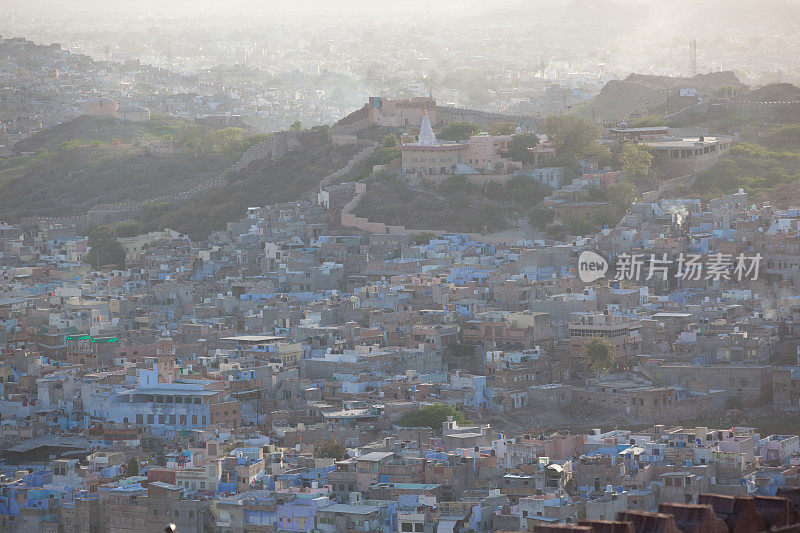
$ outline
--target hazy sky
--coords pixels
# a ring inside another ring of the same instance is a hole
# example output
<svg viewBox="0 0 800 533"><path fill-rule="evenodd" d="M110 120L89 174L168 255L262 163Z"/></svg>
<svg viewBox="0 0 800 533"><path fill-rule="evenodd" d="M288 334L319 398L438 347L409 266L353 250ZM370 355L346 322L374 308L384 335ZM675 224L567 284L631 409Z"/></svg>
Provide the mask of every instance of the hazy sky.
<svg viewBox="0 0 800 533"><path fill-rule="evenodd" d="M552 9L574 3L582 7L590 5L594 7L612 4L638 4L651 3L656 9L679 3L682 10L687 0L678 0L665 3L659 0L405 0L297 0L289 2L282 0L0 0L0 11L6 8L9 12L25 16L34 16L38 13L49 12L54 14L90 11L94 13L128 13L139 16L169 17L215 15L232 15L315 16L335 14L346 15L356 13L400 12L423 15L427 13L444 12L461 16L479 15L483 13L502 11L504 7L523 6L525 10ZM798 4L800 0L688 0L689 4L695 8L713 5L723 6L728 3L759 5L781 2Z"/></svg>
<svg viewBox="0 0 800 533"><path fill-rule="evenodd" d="M143 14L184 14L189 15L228 12L235 8L254 10L265 13L273 12L277 14L283 12L301 13L311 11L316 12L375 10L408 11L419 9L441 10L459 6L463 8L487 6L486 2L474 0L406 0L402 2L391 0L296 0L289 2L273 0L91 0L0 0L0 5L7 4L17 8L24 8L29 12L33 9L42 9L54 12L73 11L102 11L127 12ZM519 0L501 0L492 3L512 4L519 3Z"/></svg>

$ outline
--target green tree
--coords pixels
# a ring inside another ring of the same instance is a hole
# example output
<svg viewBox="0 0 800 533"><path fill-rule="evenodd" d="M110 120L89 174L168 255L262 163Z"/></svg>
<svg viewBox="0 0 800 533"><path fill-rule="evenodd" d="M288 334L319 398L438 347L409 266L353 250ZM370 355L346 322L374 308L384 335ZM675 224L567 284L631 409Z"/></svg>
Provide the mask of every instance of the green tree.
<svg viewBox="0 0 800 533"><path fill-rule="evenodd" d="M597 227L591 219L584 216L579 217L573 217L566 220L565 227L565 231L570 235L577 235L582 236L597 232Z"/></svg>
<svg viewBox="0 0 800 533"><path fill-rule="evenodd" d="M650 175L653 165L653 155L650 149L646 145L627 142L622 145L620 156L620 162L622 169L630 177L634 179L641 177Z"/></svg>
<svg viewBox="0 0 800 533"><path fill-rule="evenodd" d="M403 427L429 427L435 430L442 428L442 425L450 415L460 425L466 425L471 423L464 414L453 406L447 404L438 403L420 408L403 416L397 424Z"/></svg>
<svg viewBox="0 0 800 533"><path fill-rule="evenodd" d="M488 133L491 135L511 135L515 133L516 129L515 125L509 122L499 122L491 125Z"/></svg>
<svg viewBox="0 0 800 533"><path fill-rule="evenodd" d="M244 138L244 129L229 127L214 132L211 136L211 141L214 152L224 155L235 155L239 153L243 144Z"/></svg>
<svg viewBox="0 0 800 533"><path fill-rule="evenodd" d="M595 124L588 120L572 115L553 115L546 118L543 127L548 139L557 149L559 156L569 159L578 159L600 151L599 140L602 132Z"/></svg>
<svg viewBox="0 0 800 533"><path fill-rule="evenodd" d="M505 188L499 183L492 181L486 185L485 192L486 197L491 199L498 200L504 199L506 195Z"/></svg>
<svg viewBox="0 0 800 533"><path fill-rule="evenodd" d="M329 440L325 443L321 445L316 445L314 449L314 456L320 458L331 458L337 460L342 460L348 457L346 447L337 441L333 435L330 435Z"/></svg>
<svg viewBox="0 0 800 533"><path fill-rule="evenodd" d="M139 223L135 221L128 221L120 224L116 226L115 231L115 235L118 237L130 237L138 235L141 233Z"/></svg>
<svg viewBox="0 0 800 533"><path fill-rule="evenodd" d="M471 136L480 132L480 127L476 124L468 122L450 122L442 128L438 135L439 140L454 141L454 142L466 140Z"/></svg>
<svg viewBox="0 0 800 533"><path fill-rule="evenodd" d="M537 135L533 133L521 133L513 135L508 147L508 157L515 161L519 161L525 164L534 163L535 157L530 148L537 146L539 141Z"/></svg>
<svg viewBox="0 0 800 533"><path fill-rule="evenodd" d="M619 216L610 209L603 209L598 211L593 215L592 220L594 224L600 228L604 226L612 227L616 225L619 220Z"/></svg>
<svg viewBox="0 0 800 533"><path fill-rule="evenodd" d="M613 353L613 346L607 339L598 337L599 338L593 338L587 342L585 348L587 359L587 366L594 371L598 377L608 372L611 368L614 362Z"/></svg>
<svg viewBox="0 0 800 533"><path fill-rule="evenodd" d="M183 144L184 152L192 157L197 157L203 154L204 147L201 139L197 137L189 137Z"/></svg>
<svg viewBox="0 0 800 533"><path fill-rule="evenodd" d="M111 228L107 226L98 226L92 230L88 237L88 246L92 249L87 253L86 260L95 268L99 268L104 265L111 265L120 266L124 265L125 259L125 251Z"/></svg>
<svg viewBox="0 0 800 533"><path fill-rule="evenodd" d="M397 147L398 143L397 137L393 134L390 134L385 137L384 138L382 142L382 147L385 148L392 148Z"/></svg>
<svg viewBox="0 0 800 533"><path fill-rule="evenodd" d="M299 120L297 120L290 126L289 131L293 131L297 132L305 130L304 129L302 122Z"/></svg>
<svg viewBox="0 0 800 533"><path fill-rule="evenodd" d="M368 160L370 168L370 171L373 165L386 165L390 163L395 159L401 157L401 153L399 149L395 147L381 147L373 153L373 155Z"/></svg>
<svg viewBox="0 0 800 533"><path fill-rule="evenodd" d="M431 240L434 236L434 234L429 232L425 232L414 235L411 241L412 245L425 245L429 244Z"/></svg>
<svg viewBox="0 0 800 533"><path fill-rule="evenodd" d="M629 181L621 181L608 187L605 193L606 199L614 205L618 213L624 213L628 208L637 198L638 192L634 184Z"/></svg>
<svg viewBox="0 0 800 533"><path fill-rule="evenodd" d="M523 206L527 209L531 206L538 204L547 196L550 188L531 179L520 177L514 177L505 185L506 199Z"/></svg>
<svg viewBox="0 0 800 533"><path fill-rule="evenodd" d="M126 468L126 473L125 471L127 477L138 476L140 473L140 463L136 457L131 457L128 462Z"/></svg>
<svg viewBox="0 0 800 533"><path fill-rule="evenodd" d="M532 208L528 214L528 220L531 225L538 228L543 229L547 227L554 219L553 211L540 205Z"/></svg>

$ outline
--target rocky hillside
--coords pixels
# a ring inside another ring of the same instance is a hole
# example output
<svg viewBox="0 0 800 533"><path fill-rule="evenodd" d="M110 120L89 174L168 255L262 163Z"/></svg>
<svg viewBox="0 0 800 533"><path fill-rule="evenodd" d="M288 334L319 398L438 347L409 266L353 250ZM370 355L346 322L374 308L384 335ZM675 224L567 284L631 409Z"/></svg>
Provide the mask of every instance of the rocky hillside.
<svg viewBox="0 0 800 533"><path fill-rule="evenodd" d="M215 136L216 132L179 120L158 119L143 123L126 122L110 118L80 117L18 142L14 147L16 155L0 159L0 218L10 220L23 216L65 216L82 214L98 203L144 200L189 189L211 178L228 167L248 144L240 130ZM180 154L166 158L157 158L147 152L148 142L185 135L188 131L195 139L208 141L208 149L198 148L197 152ZM227 141L237 140L234 144L213 146L213 140L222 141L224 136Z"/></svg>
<svg viewBox="0 0 800 533"><path fill-rule="evenodd" d="M662 76L640 75L633 74L622 80L613 80L604 86L600 93L577 112L587 118L593 115L600 120L625 120L632 114L649 115L653 114L662 115L673 113L699 102L696 96L681 96L681 89L690 89L696 91L698 95L712 96L718 89L731 87L738 92L746 91L747 87L731 72L721 72L686 78L677 78Z"/></svg>
<svg viewBox="0 0 800 533"><path fill-rule="evenodd" d="M277 142L270 157L257 160L236 175L232 176L224 187L204 192L189 201L176 205L154 205L143 215L141 223L146 230L168 227L196 238L206 237L211 231L225 228L227 222L240 219L249 207L299 200L307 197L309 193L317 188L322 178L346 165L359 149L355 146L334 147L326 130L300 132Z"/></svg>

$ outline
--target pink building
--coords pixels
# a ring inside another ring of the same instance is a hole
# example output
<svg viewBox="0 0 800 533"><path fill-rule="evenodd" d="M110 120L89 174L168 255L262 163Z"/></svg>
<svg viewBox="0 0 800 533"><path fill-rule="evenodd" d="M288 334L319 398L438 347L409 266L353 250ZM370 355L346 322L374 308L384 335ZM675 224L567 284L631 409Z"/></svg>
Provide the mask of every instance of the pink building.
<svg viewBox="0 0 800 533"><path fill-rule="evenodd" d="M400 149L402 156L402 169L405 174L424 176L441 176L457 174L457 165L467 165L463 168L464 174L475 174L483 172L493 175L511 174L514 170L522 167L522 163L513 161L504 156L508 149L512 136L508 135L493 136L484 134L471 136L467 142L441 143L437 141L431 127L430 119L424 114L421 122L419 140L415 143L402 145Z"/></svg>
<svg viewBox="0 0 800 533"><path fill-rule="evenodd" d="M508 135L493 136L489 135L472 135L469 140L464 163L471 166L477 170L481 170L496 174L507 174L522 167L522 163L513 161L503 156L507 152L512 136Z"/></svg>

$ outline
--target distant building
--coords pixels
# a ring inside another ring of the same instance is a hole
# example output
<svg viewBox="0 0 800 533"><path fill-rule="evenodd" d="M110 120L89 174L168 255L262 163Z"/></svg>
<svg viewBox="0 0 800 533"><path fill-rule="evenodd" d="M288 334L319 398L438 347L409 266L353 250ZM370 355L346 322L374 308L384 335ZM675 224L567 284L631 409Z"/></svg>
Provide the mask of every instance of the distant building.
<svg viewBox="0 0 800 533"><path fill-rule="evenodd" d="M146 250L149 245L159 241L177 238L180 235L172 229L166 229L162 231L156 231L130 237L123 237L118 240L125 250L127 260L133 260Z"/></svg>
<svg viewBox="0 0 800 533"><path fill-rule="evenodd" d="M120 119L135 122L145 122L150 120L150 111L148 108L140 106L126 106L119 108L118 113Z"/></svg>
<svg viewBox="0 0 800 533"><path fill-rule="evenodd" d="M83 114L93 116L103 116L113 118L117 118L117 113L120 105L114 100L106 97L100 97L98 98L92 98L86 101L83 105Z"/></svg>
<svg viewBox="0 0 800 533"><path fill-rule="evenodd" d="M518 172L519 175L530 178L541 184L546 185L554 189L560 188L564 180L564 167L543 167L529 170L525 169Z"/></svg>
<svg viewBox="0 0 800 533"><path fill-rule="evenodd" d="M705 137L701 136L697 138L686 138L678 140L669 140L647 141L646 145L651 147L655 152L659 172L666 178L671 178L695 174L712 166L729 151L732 142L731 138L719 137Z"/></svg>
<svg viewBox="0 0 800 533"><path fill-rule="evenodd" d="M402 155L401 168L405 174L420 176L442 176L456 174L472 175L482 173L493 175L506 175L522 168L522 163L505 157L512 135L472 135L466 142L438 142L432 129L430 120L426 114L422 120L418 142L399 146Z"/></svg>
<svg viewBox="0 0 800 533"><path fill-rule="evenodd" d="M665 126L660 127L620 128L613 128L609 129L609 135L611 139L622 141L653 141L662 140L668 137L669 133L669 128Z"/></svg>
<svg viewBox="0 0 800 533"><path fill-rule="evenodd" d="M413 175L426 176L439 176L453 174L456 165L464 162L466 152L468 147L466 143L442 143L438 142L432 129L430 120L426 114L422 120L418 142L401 146L402 161L401 166L404 173Z"/></svg>
<svg viewBox="0 0 800 533"><path fill-rule="evenodd" d="M370 125L393 127L404 126L421 126L425 116L429 117L429 120L436 121L436 102L431 96L426 97L419 97L403 100L386 100L379 97L370 97L367 106Z"/></svg>

